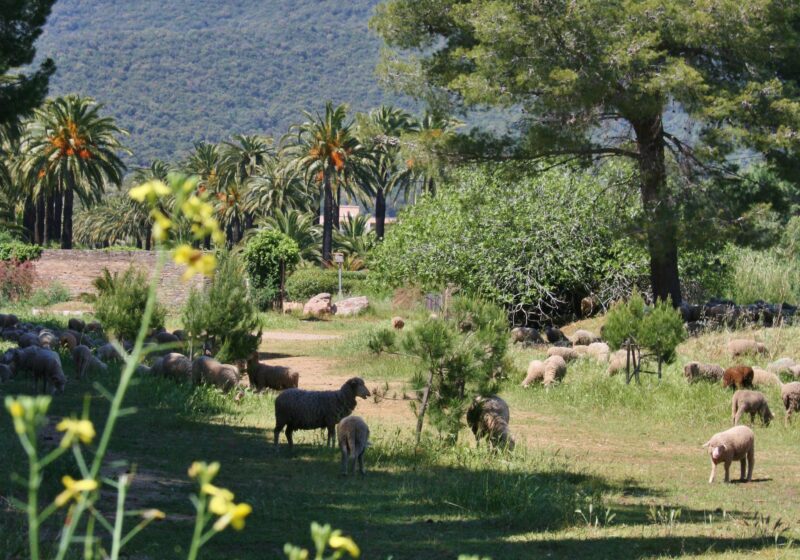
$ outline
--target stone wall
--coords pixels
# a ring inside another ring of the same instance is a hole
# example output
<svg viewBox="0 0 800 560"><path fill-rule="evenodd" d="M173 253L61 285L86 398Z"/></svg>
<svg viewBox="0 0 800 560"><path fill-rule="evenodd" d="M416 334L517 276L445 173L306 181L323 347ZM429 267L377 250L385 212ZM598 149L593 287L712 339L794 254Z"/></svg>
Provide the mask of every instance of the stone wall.
<svg viewBox="0 0 800 560"><path fill-rule="evenodd" d="M153 271L156 261L156 251L61 250L45 250L35 264L37 275L36 287L45 288L56 281L67 287L74 299L82 293L94 293L93 280L99 276L105 267L112 272L122 272L132 265L149 274ZM201 286L203 281L202 277L196 276L189 282L184 282L181 277L185 269L183 265L176 265L171 259L166 262L161 272L158 292L159 300L170 307L181 305L188 296L191 285Z"/></svg>

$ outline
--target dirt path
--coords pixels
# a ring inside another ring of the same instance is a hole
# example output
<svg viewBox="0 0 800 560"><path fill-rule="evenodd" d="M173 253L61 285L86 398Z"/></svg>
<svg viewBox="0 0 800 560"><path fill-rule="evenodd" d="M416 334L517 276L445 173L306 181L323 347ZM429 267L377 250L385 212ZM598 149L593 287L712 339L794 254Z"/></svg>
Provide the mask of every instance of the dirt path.
<svg viewBox="0 0 800 560"><path fill-rule="evenodd" d="M279 331L268 331L263 333L262 334L262 341L289 341L302 342L323 341L340 339L341 335L334 335L310 333Z"/></svg>

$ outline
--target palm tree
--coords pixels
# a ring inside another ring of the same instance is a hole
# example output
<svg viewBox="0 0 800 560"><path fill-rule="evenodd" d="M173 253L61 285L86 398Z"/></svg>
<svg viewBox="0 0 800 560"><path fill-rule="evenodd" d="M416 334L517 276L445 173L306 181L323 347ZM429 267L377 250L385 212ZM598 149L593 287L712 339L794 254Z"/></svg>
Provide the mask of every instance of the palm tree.
<svg viewBox="0 0 800 560"><path fill-rule="evenodd" d="M228 193L237 199L248 191L248 180L276 158L272 148L273 139L267 136L245 135L237 135L233 137L233 142L226 142L223 146L223 172L225 176L225 183L235 185L234 191ZM243 208L242 214L243 224L239 222L234 223L232 228L237 232L237 241L241 239L244 231L253 227L253 213L247 208L249 200L242 200Z"/></svg>
<svg viewBox="0 0 800 560"><path fill-rule="evenodd" d="M370 230L368 218L364 215L352 216L348 215L346 219L343 221L341 231L334 232L334 236L335 246L337 250L352 258L357 258L363 261L376 243L376 233Z"/></svg>
<svg viewBox="0 0 800 560"><path fill-rule="evenodd" d="M47 102L41 109L36 110L22 145L22 151L25 155L23 166L26 177L37 193L50 195L52 201L47 210L50 233L61 240L61 247L68 250L72 247L74 195L87 207L99 201L105 190L106 183L120 185L125 167L118 154L123 148L117 136L128 134L115 125L112 118L99 116L102 107L89 98L70 95ZM60 221L62 196L63 200L63 225Z"/></svg>
<svg viewBox="0 0 800 560"><path fill-rule="evenodd" d="M321 235L320 227L315 222L313 214L292 209L285 211L278 209L272 215L259 222L261 227L277 230L294 240L299 246L302 261L317 263L321 261L321 253L319 249L319 242Z"/></svg>
<svg viewBox="0 0 800 560"><path fill-rule="evenodd" d="M255 217L267 218L277 212L285 212L291 209L295 209L304 212L310 211L315 204L313 195L308 189L309 184L304 175L288 164L286 160L273 159L258 168L248 181L248 189L246 206L248 213Z"/></svg>
<svg viewBox="0 0 800 560"><path fill-rule="evenodd" d="M327 101L324 114L312 114L304 111L306 121L290 128L290 135L295 134L293 141L285 150L291 161L291 167L303 171L307 180L314 180L321 186L324 211L322 245L322 262L331 261L334 223L338 222L338 209L334 214L335 202L342 189L346 189L350 179L363 173L363 164L369 156L368 152L355 136L352 121L347 121L347 108L344 104L334 107L332 102Z"/></svg>
<svg viewBox="0 0 800 560"><path fill-rule="evenodd" d="M124 197L128 199L123 206L119 209L122 214L122 219L127 223L141 224L141 228L134 236L137 240L137 245L143 245L145 250L150 250L152 246L152 221L149 215L149 211L147 204L134 201L128 197ZM156 158L149 167L135 169L133 176L133 184L138 185L153 180L158 180L166 183L169 174L172 170L169 164Z"/></svg>

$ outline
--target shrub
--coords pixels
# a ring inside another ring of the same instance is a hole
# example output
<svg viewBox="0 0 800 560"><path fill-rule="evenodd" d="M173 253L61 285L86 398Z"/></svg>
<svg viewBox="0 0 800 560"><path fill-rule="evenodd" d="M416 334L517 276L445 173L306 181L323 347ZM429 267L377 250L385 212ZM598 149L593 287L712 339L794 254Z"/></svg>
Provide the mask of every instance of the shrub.
<svg viewBox="0 0 800 560"><path fill-rule="evenodd" d="M744 248L729 249L732 271L726 296L740 304L752 303L760 300L777 303L785 302L795 304L800 303L800 264L796 256L774 249L760 251Z"/></svg>
<svg viewBox="0 0 800 560"><path fill-rule="evenodd" d="M192 341L193 348L197 348L202 344L208 345L220 361L227 362L243 359L258 348L261 332L261 324L258 310L248 294L244 267L239 258L233 253L222 253L219 258L219 264L211 281L202 291L193 289L183 309L182 318L184 326Z"/></svg>
<svg viewBox="0 0 800 560"><path fill-rule="evenodd" d="M338 270L334 269L302 268L293 273L287 280L286 285L287 299L294 301L304 301L317 294L326 292L333 294L338 293ZM364 293L366 289L367 271L342 271L342 287L343 293L356 295Z"/></svg>
<svg viewBox="0 0 800 560"><path fill-rule="evenodd" d="M36 290L27 298L27 302L33 306L44 307L68 301L70 300L70 293L67 287L58 282L53 282L48 288Z"/></svg>
<svg viewBox="0 0 800 560"><path fill-rule="evenodd" d="M19 241L4 241L0 243L0 261L8 261L15 260L20 262L24 262L38 259L41 255L42 247L38 245L27 244Z"/></svg>
<svg viewBox="0 0 800 560"><path fill-rule="evenodd" d="M133 340L137 334L143 317L149 289L149 280L145 273L132 267L122 273L115 276L115 282L99 293L95 303L95 313L97 320L103 324L104 328L120 339ZM166 315L166 310L163 305L156 304L151 322L152 326L156 327L163 326Z"/></svg>
<svg viewBox="0 0 800 560"><path fill-rule="evenodd" d="M298 244L286 235L278 231L270 229L265 229L256 233L247 243L243 255L246 270L250 280L251 292L260 309L265 309L275 302L281 302L283 295L281 291L287 275L291 273L300 260L300 250Z"/></svg>
<svg viewBox="0 0 800 560"><path fill-rule="evenodd" d="M14 259L9 261L0 261L0 301L18 301L29 296L32 291L36 276L33 264L29 261L21 262Z"/></svg>

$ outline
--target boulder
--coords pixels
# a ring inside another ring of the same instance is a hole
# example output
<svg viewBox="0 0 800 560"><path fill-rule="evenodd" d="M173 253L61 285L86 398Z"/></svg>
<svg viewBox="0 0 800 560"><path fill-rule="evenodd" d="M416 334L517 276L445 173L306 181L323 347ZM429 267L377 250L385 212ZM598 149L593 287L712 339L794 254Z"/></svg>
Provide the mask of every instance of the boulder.
<svg viewBox="0 0 800 560"><path fill-rule="evenodd" d="M303 314L308 316L317 317L321 317L332 314L331 297L331 293L320 293L310 299L303 307Z"/></svg>
<svg viewBox="0 0 800 560"><path fill-rule="evenodd" d="M365 296L361 296L357 297L353 297L339 301L332 307L333 313L339 316L352 316L360 314L367 309L369 305L369 299Z"/></svg>

